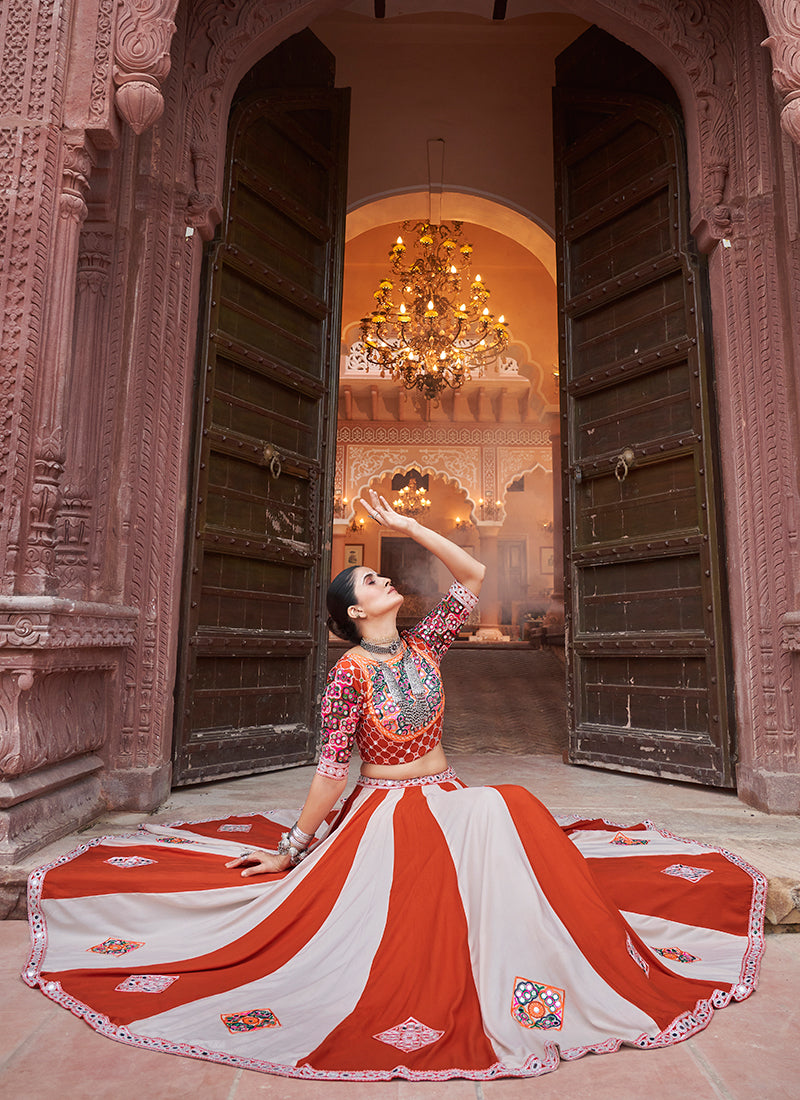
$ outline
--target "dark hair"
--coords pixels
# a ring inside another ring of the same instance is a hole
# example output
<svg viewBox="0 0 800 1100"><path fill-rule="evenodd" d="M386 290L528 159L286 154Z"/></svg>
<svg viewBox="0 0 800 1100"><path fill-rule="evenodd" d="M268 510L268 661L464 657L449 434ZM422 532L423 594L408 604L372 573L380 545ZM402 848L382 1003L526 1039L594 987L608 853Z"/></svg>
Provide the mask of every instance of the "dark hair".
<svg viewBox="0 0 800 1100"><path fill-rule="evenodd" d="M339 573L333 580L328 588L326 600L329 613L327 624L329 630L338 637L356 646L360 640L360 635L355 622L348 614L348 608L358 603L355 593L355 571L359 566L350 566Z"/></svg>

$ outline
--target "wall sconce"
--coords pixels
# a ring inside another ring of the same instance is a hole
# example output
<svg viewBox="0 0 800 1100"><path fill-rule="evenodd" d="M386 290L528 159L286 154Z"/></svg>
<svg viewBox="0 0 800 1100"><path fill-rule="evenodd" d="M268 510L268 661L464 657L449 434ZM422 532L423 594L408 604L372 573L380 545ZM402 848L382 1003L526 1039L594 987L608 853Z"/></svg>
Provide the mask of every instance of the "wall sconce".
<svg viewBox="0 0 800 1100"><path fill-rule="evenodd" d="M552 520L540 520L539 525L543 531L550 533L554 530L554 524Z"/></svg>
<svg viewBox="0 0 800 1100"><path fill-rule="evenodd" d="M333 507L333 515L335 519L344 519L346 513L348 502L348 498L337 492L334 496Z"/></svg>
<svg viewBox="0 0 800 1100"><path fill-rule="evenodd" d="M472 529L474 525L469 518L463 519L458 515L455 520L455 528L461 530L467 530Z"/></svg>
<svg viewBox="0 0 800 1100"><path fill-rule="evenodd" d="M480 511L480 517L481 521L488 521L493 522L499 519L502 507L502 500L497 500L493 503L480 497L478 503Z"/></svg>
<svg viewBox="0 0 800 1100"><path fill-rule="evenodd" d="M356 520L355 515L353 519L348 526L348 530L354 533L361 532L363 533L365 522L364 517L357 521Z"/></svg>

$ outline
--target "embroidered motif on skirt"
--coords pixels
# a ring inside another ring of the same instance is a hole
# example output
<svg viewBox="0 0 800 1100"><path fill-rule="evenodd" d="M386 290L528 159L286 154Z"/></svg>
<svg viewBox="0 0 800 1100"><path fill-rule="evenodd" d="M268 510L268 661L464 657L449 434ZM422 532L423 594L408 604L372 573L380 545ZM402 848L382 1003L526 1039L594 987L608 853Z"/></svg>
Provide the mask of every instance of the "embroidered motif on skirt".
<svg viewBox="0 0 800 1100"><path fill-rule="evenodd" d="M88 948L87 950L95 953L118 956L124 955L145 945L145 941L134 941L122 939L109 938L101 943Z"/></svg>
<svg viewBox="0 0 800 1100"><path fill-rule="evenodd" d="M266 1028L273 1028L282 1026L277 1017L270 1009L253 1009L246 1012L221 1014L220 1018L230 1032L234 1033L251 1031Z"/></svg>
<svg viewBox="0 0 800 1100"><path fill-rule="evenodd" d="M252 824L224 824L219 827L218 831L223 832L249 832L252 828Z"/></svg>
<svg viewBox="0 0 800 1100"><path fill-rule="evenodd" d="M142 974L128 976L125 980L115 987L116 991L124 992L156 994L161 993L177 980L179 976Z"/></svg>
<svg viewBox="0 0 800 1100"><path fill-rule="evenodd" d="M649 979L649 965L644 959L636 948L631 939L629 934L626 934L626 943L628 952L631 957L644 972Z"/></svg>
<svg viewBox="0 0 800 1100"><path fill-rule="evenodd" d="M136 856L131 856L127 857L121 856L116 856L103 861L118 868L128 869L157 863L157 861L152 859Z"/></svg>
<svg viewBox="0 0 800 1100"><path fill-rule="evenodd" d="M663 870L664 874L682 878L692 883L697 882L707 875L713 872L709 869L696 867L680 864L675 864Z"/></svg>
<svg viewBox="0 0 800 1100"><path fill-rule="evenodd" d="M661 948L655 947L654 951L665 959L686 963L692 963L695 961L702 961L700 958L678 948L672 947L667 947Z"/></svg>
<svg viewBox="0 0 800 1100"><path fill-rule="evenodd" d="M169 837L159 837L156 843L163 844L194 844L195 841L187 838L167 836Z"/></svg>
<svg viewBox="0 0 800 1100"><path fill-rule="evenodd" d="M630 846L639 845L645 845L649 843L648 839L631 838L620 832L618 832L609 843L617 845L626 845Z"/></svg>
<svg viewBox="0 0 800 1100"><path fill-rule="evenodd" d="M410 1016L406 1021L373 1036L376 1039L407 1053L423 1048L437 1041L444 1035L444 1031L439 1031L431 1028Z"/></svg>
<svg viewBox="0 0 800 1100"><path fill-rule="evenodd" d="M557 987L516 977L511 1008L511 1016L524 1027L551 1030L558 1030L562 1028L565 1002L565 991Z"/></svg>

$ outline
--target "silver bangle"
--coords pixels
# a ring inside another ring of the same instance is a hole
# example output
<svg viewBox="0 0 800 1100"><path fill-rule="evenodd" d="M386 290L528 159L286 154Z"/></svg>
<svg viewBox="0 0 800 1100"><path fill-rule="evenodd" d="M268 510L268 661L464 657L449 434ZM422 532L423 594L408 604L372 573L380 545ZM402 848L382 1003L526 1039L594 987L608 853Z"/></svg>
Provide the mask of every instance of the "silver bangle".
<svg viewBox="0 0 800 1100"><path fill-rule="evenodd" d="M282 855L289 855L291 865L296 866L308 853L305 848L299 848L292 844L289 832L283 833L277 846L278 853Z"/></svg>
<svg viewBox="0 0 800 1100"><path fill-rule="evenodd" d="M307 834L300 830L297 821L292 827L289 833L290 838L295 847L300 848L307 848L314 838L314 834Z"/></svg>

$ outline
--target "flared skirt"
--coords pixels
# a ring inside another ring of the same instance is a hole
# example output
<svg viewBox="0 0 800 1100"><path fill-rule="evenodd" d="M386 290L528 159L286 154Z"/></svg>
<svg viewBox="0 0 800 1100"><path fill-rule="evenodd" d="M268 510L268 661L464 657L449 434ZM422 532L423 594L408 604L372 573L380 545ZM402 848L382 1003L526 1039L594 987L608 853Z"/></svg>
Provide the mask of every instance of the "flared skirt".
<svg viewBox="0 0 800 1100"><path fill-rule="evenodd" d="M514 786L468 788L450 771L439 776L404 782L362 780L309 856L291 872L245 878L223 865L245 847L273 848L296 814L283 811L140 830L136 835L95 839L31 875L28 894L33 946L23 979L112 1039L149 1049L295 1077L351 1080L472 1078L539 1075L590 1052L612 1052L624 1044L648 1049L676 1043L708 1025L715 1010L754 992L762 950L766 882L759 872L728 851L675 837L647 822L625 826L581 819L560 825L528 790Z"/></svg>

